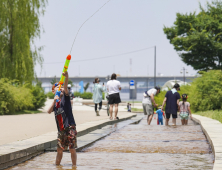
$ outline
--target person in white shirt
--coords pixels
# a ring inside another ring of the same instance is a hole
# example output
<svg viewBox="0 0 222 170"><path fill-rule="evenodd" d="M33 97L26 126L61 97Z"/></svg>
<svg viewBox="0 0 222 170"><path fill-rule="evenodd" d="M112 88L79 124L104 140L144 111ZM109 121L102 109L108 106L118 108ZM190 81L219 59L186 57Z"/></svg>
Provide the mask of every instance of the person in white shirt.
<svg viewBox="0 0 222 170"><path fill-rule="evenodd" d="M144 112L145 115L149 115L147 117L147 122L149 126L152 120L153 116L154 113L153 106L154 104L154 107L156 107L159 105L155 103L154 96L158 94L159 92L160 94L160 87L157 87L156 85L156 87L144 92L143 97L144 95L142 103ZM153 105L152 104L153 102Z"/></svg>
<svg viewBox="0 0 222 170"><path fill-rule="evenodd" d="M113 107L115 104L115 116L114 120L120 119L117 117L118 109L118 104L122 102L121 101L119 93L121 89L121 85L119 81L116 80L116 76L117 77L115 73L113 73L111 77L111 80L107 82L107 89L109 96L108 103L110 106L110 120L113 120L112 115L113 111Z"/></svg>

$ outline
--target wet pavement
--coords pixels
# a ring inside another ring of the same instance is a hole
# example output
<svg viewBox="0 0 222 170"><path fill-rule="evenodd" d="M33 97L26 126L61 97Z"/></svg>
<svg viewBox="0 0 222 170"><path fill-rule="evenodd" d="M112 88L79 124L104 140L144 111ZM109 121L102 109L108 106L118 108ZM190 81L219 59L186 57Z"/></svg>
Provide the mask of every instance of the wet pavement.
<svg viewBox="0 0 222 170"><path fill-rule="evenodd" d="M208 142L201 129L200 125L196 125L190 120L188 126L181 126L179 118L177 121L178 126L168 126L156 125L156 121L154 118L150 127L146 122L146 117L138 124L128 125L120 129L90 146L82 151L77 153L77 170L87 169L104 170L113 169L117 170L124 169L130 170L137 169L170 169L201 169L199 170L208 169L206 170L213 169L213 164L214 158ZM56 169L60 170L67 169L74 169L71 164L70 153L64 153L61 166L54 166L56 152L48 152L9 169L11 170L20 169L25 170L48 169Z"/></svg>

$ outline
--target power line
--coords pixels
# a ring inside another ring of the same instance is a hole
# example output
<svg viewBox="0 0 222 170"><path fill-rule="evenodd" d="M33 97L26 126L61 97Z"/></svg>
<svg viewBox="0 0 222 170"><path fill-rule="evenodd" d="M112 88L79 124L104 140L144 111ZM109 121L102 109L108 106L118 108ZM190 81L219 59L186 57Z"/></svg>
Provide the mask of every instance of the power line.
<svg viewBox="0 0 222 170"><path fill-rule="evenodd" d="M73 47L78 34L80 30L86 22L92 18L96 13L100 11L100 9L101 9L110 1L112 0L109 0L104 4L96 11L88 18L85 20L79 28L75 37L71 48L70 53L71 55L72 49Z"/></svg>
<svg viewBox="0 0 222 170"><path fill-rule="evenodd" d="M109 56L101 57L94 58L88 59L90 58L86 59L79 60L69 61L72 62L80 62L94 60L103 59L115 57L119 56L123 56L128 54L137 53L138 52L147 50L153 48L154 46L150 47L148 47L146 48L133 51L123 53L119 54L117 54ZM46 64L50 64L65 63L63 62L52 62L48 63L43 63Z"/></svg>

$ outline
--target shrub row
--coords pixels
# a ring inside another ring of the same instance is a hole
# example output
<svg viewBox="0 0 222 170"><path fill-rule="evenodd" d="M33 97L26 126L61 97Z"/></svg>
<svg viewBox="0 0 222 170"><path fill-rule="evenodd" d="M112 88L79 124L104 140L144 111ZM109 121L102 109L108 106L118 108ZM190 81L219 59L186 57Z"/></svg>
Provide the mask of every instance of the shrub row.
<svg viewBox="0 0 222 170"><path fill-rule="evenodd" d="M222 104L221 106L222 100L222 71L220 70L210 70L212 71L205 72L201 72L201 76L197 78L195 78L191 84L192 85L185 85L180 87L180 91L177 91L181 94L179 95L185 94L183 93L188 94L188 98L187 101L190 102L191 106L191 110L195 112L199 111L214 110L221 110L222 108ZM166 91L162 91L161 93L154 97L157 104L162 105L162 103L166 93Z"/></svg>
<svg viewBox="0 0 222 170"><path fill-rule="evenodd" d="M13 81L6 79L0 79L0 87L1 85L0 92L0 115L13 114L18 111L27 110L36 110L44 106L44 104L46 100L46 96L44 93L44 91L39 84L33 85L26 84L24 85L19 85L14 81Z"/></svg>
<svg viewBox="0 0 222 170"><path fill-rule="evenodd" d="M93 94L90 92L86 92L82 93L82 94L78 92L74 92L74 96L77 97L79 97L85 99L92 99Z"/></svg>

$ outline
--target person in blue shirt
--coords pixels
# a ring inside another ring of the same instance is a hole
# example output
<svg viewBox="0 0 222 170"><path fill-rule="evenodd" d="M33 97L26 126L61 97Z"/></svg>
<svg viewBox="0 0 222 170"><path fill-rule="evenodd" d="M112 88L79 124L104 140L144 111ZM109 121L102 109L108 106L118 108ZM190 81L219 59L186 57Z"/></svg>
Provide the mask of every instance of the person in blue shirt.
<svg viewBox="0 0 222 170"><path fill-rule="evenodd" d="M163 125L163 116L165 119L165 115L163 111L161 111L161 107L163 106L160 106L156 112L156 115L158 115L158 118L157 119L160 126L160 124Z"/></svg>

